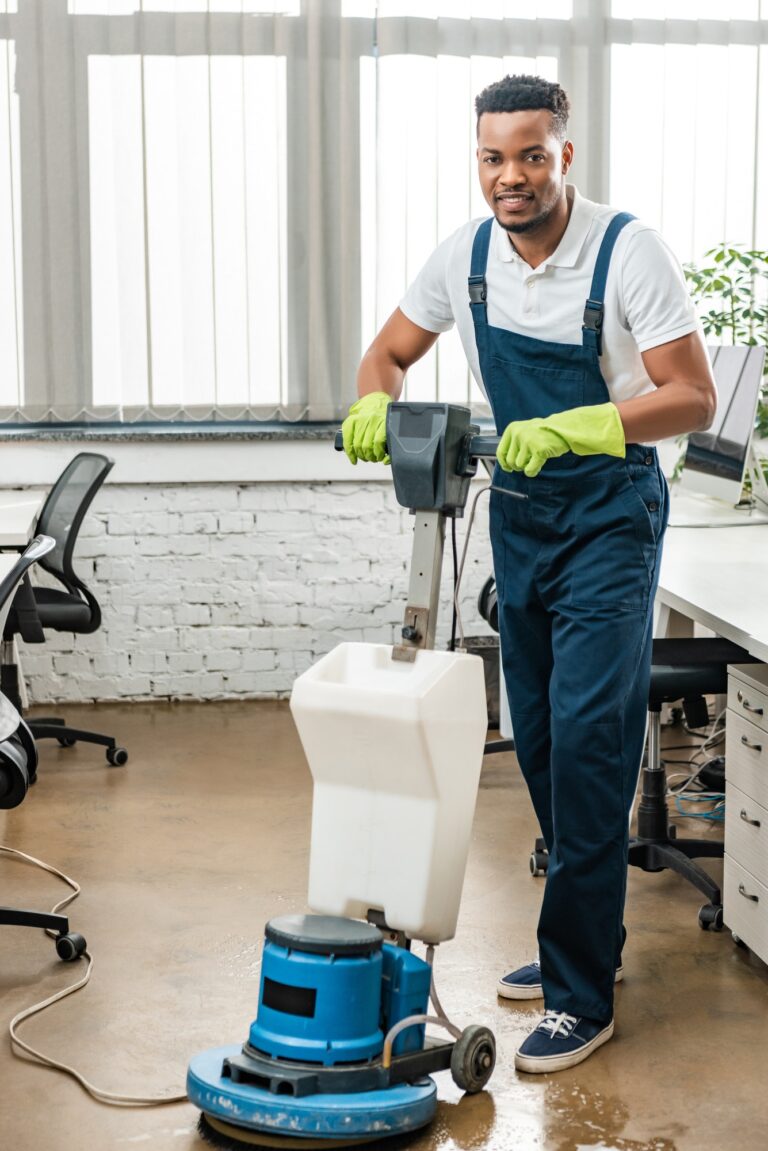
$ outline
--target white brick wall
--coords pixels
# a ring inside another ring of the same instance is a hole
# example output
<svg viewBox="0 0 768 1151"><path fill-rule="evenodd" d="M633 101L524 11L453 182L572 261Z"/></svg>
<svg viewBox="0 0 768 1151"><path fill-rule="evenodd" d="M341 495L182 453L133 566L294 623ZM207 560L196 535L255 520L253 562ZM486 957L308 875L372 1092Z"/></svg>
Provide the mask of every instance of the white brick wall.
<svg viewBox="0 0 768 1151"><path fill-rule="evenodd" d="M289 694L295 676L340 641L392 642L402 619L407 587L413 518L396 504L390 483L261 483L242 484L108 485L100 491L83 526L75 555L75 567L100 601L104 624L90 637L47 632L45 645L19 644L31 702L173 698L261 698ZM487 494L480 497L463 584L462 609L466 634L489 634L475 607L478 591L492 569L487 528ZM449 634L452 567L447 535L438 646L444 646ZM467 520L458 522L459 549L463 544Z"/></svg>

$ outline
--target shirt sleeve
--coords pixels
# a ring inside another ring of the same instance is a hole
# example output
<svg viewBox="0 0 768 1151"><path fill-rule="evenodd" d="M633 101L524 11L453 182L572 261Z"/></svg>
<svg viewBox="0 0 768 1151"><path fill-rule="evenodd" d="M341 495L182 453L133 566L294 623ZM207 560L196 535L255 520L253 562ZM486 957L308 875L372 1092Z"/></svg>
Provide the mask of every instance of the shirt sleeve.
<svg viewBox="0 0 768 1151"><path fill-rule="evenodd" d="M630 236L622 266L622 292L623 318L626 328L631 332L640 353L697 331L700 326L693 301L688 290L679 262L659 234L650 228L645 228Z"/></svg>
<svg viewBox="0 0 768 1151"><path fill-rule="evenodd" d="M448 271L454 237L450 237L436 248L411 284L398 306L409 320L428 331L438 333L446 332L452 328L455 319L448 289Z"/></svg>

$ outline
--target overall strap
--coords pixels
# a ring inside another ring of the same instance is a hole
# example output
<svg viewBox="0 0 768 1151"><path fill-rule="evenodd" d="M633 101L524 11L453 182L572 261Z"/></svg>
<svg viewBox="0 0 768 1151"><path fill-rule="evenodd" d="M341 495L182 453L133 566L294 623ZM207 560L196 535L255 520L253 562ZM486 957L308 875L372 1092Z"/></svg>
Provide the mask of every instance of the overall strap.
<svg viewBox="0 0 768 1151"><path fill-rule="evenodd" d="M602 355L602 330L604 315L604 303L606 283L612 254L617 238L624 227L636 217L628 213L618 213L612 219L604 235L595 265L589 298L586 302L583 319L583 346L594 349L598 356Z"/></svg>
<svg viewBox="0 0 768 1151"><path fill-rule="evenodd" d="M487 290L485 274L493 221L492 216L481 224L475 235L472 248L470 272L468 283L469 301L475 323L485 321Z"/></svg>

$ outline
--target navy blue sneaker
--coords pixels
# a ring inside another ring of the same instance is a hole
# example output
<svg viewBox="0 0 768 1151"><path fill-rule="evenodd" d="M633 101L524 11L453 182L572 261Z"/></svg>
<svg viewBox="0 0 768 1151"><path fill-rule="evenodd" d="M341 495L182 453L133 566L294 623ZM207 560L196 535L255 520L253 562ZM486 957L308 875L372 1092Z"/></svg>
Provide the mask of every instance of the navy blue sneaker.
<svg viewBox="0 0 768 1151"><path fill-rule="evenodd" d="M536 1074L560 1071L579 1064L613 1036L614 1030L613 1019L607 1024L563 1013L547 1012L539 1025L525 1040L515 1054L514 1063L518 1070Z"/></svg>
<svg viewBox="0 0 768 1151"><path fill-rule="evenodd" d="M502 977L497 983L497 993L500 997L517 1000L529 1000L543 997L540 963L538 958ZM620 982L623 978L623 965L616 968L615 982Z"/></svg>

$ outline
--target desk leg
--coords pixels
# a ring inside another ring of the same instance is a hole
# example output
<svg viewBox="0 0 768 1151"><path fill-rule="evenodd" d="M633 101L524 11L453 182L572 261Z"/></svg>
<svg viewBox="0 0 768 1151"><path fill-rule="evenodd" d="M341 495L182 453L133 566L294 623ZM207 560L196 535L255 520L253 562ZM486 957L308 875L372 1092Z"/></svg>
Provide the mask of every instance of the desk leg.
<svg viewBox="0 0 768 1151"><path fill-rule="evenodd" d="M694 621L677 611L664 604L659 604L658 609L654 634L656 638L692 638L694 634Z"/></svg>

